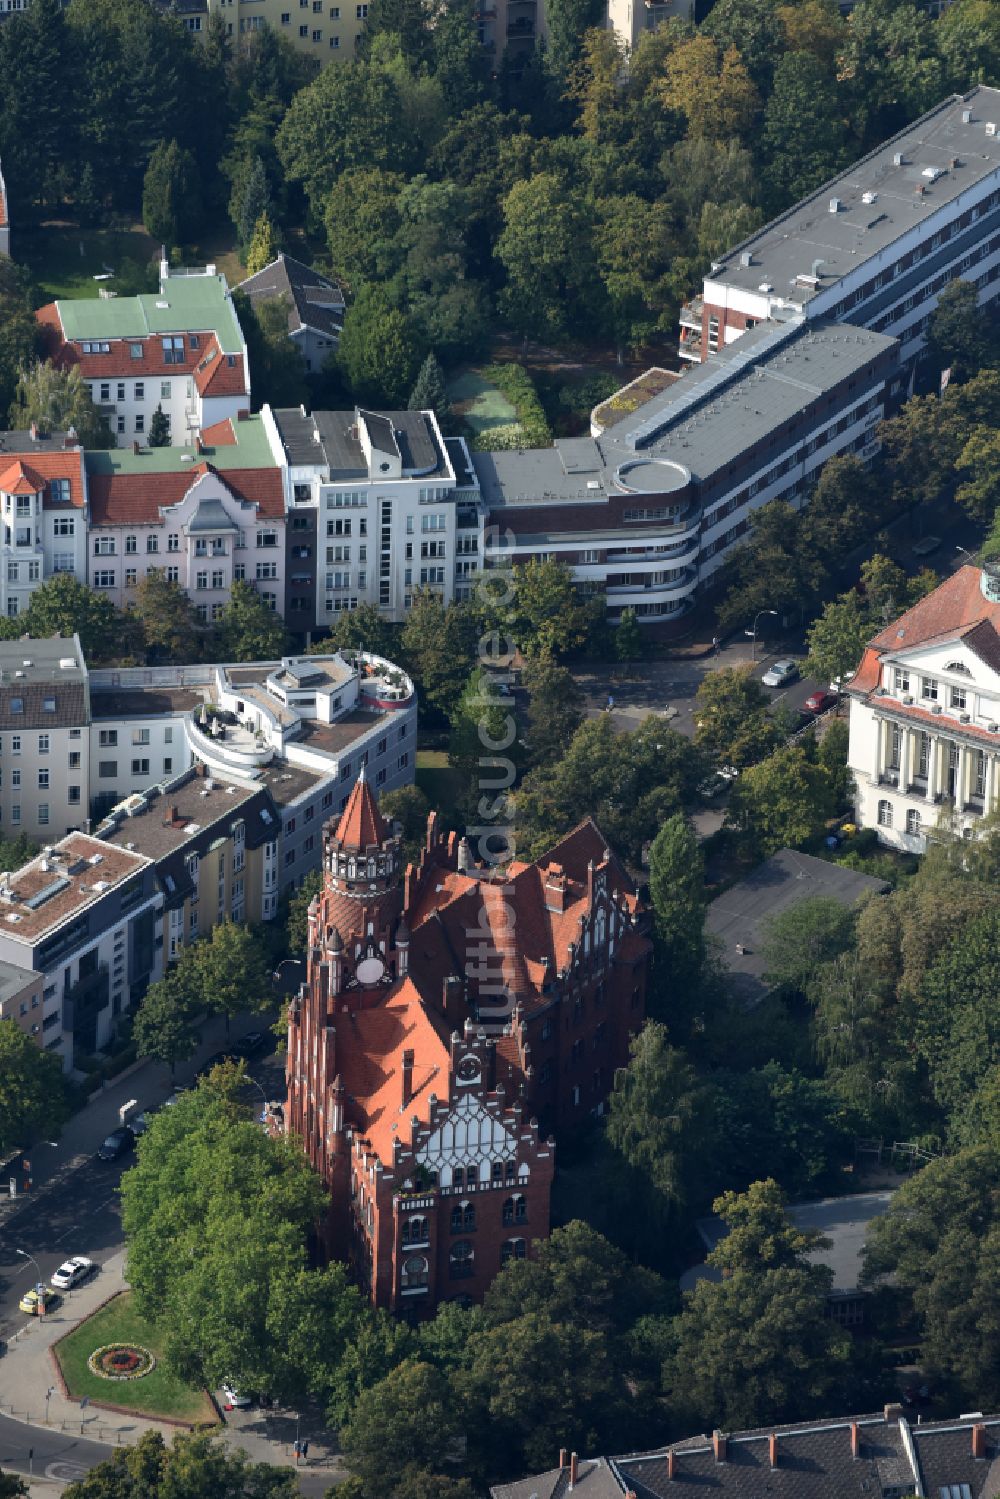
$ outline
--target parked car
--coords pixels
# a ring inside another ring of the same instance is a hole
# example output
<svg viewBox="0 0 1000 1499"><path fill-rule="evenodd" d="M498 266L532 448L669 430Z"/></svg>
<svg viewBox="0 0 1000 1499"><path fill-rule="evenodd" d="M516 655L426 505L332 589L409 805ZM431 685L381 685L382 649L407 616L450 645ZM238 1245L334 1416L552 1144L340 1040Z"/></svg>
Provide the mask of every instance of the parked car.
<svg viewBox="0 0 1000 1499"><path fill-rule="evenodd" d="M798 677L798 666L793 660L781 660L774 663L763 675L761 679L763 685L773 688L783 687L788 685Z"/></svg>
<svg viewBox="0 0 1000 1499"><path fill-rule="evenodd" d="M34 1316L41 1312L48 1313L58 1304L60 1297L55 1291L43 1287L40 1292L36 1287L29 1290L21 1299L19 1303L19 1309L26 1314Z"/></svg>
<svg viewBox="0 0 1000 1499"><path fill-rule="evenodd" d="M269 1033L264 1031L254 1031L248 1033L235 1043L232 1049L232 1054L236 1057L245 1059L256 1055L266 1047L269 1037Z"/></svg>
<svg viewBox="0 0 1000 1499"><path fill-rule="evenodd" d="M234 1049L227 1051L220 1050L210 1055L198 1070L197 1077L206 1077L218 1066L224 1065L228 1062L235 1062L240 1060Z"/></svg>
<svg viewBox="0 0 1000 1499"><path fill-rule="evenodd" d="M69 1290L89 1278L96 1270L97 1266L93 1260L84 1256L74 1256L63 1263L51 1276L51 1285L58 1290Z"/></svg>
<svg viewBox="0 0 1000 1499"><path fill-rule="evenodd" d="M828 690L818 690L805 699L804 707L810 713L819 715L835 705L837 700L837 694Z"/></svg>
<svg viewBox="0 0 1000 1499"><path fill-rule="evenodd" d="M128 1127L134 1137L137 1138L146 1132L149 1122L148 1115L148 1111L143 1111L131 1116L128 1121Z"/></svg>
<svg viewBox="0 0 1000 1499"><path fill-rule="evenodd" d="M224 1398L224 1409L236 1409L247 1408L252 1405L252 1397L241 1392L230 1383L222 1383L221 1392Z"/></svg>
<svg viewBox="0 0 1000 1499"><path fill-rule="evenodd" d="M729 787L729 782L720 771L715 771L698 784L697 789L699 795L708 801L720 795Z"/></svg>
<svg viewBox="0 0 1000 1499"><path fill-rule="evenodd" d="M126 1126L121 1126L110 1133L99 1148L97 1154L100 1160L108 1162L118 1159L134 1146L134 1138L131 1130Z"/></svg>

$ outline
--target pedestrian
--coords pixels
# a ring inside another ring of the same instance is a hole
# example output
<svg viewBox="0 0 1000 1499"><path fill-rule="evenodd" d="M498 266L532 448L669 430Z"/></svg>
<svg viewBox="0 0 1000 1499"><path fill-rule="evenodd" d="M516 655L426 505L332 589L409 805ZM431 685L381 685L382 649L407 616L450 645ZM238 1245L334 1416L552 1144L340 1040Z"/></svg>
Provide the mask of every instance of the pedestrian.
<svg viewBox="0 0 1000 1499"><path fill-rule="evenodd" d="M606 711L610 713L614 710L614 699L613 695L609 694L607 700Z"/></svg>
<svg viewBox="0 0 1000 1499"><path fill-rule="evenodd" d="M719 637L713 635L712 644L712 650L714 655L719 655L720 645Z"/></svg>

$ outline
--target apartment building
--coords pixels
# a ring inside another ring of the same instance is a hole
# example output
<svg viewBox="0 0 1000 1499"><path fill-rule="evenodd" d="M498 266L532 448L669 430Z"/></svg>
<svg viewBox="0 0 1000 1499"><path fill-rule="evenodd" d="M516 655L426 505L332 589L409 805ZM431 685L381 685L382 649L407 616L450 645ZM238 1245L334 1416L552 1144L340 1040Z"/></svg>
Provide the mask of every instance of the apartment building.
<svg viewBox="0 0 1000 1499"><path fill-rule="evenodd" d="M162 899L162 941L167 962L174 961L182 949L228 919L237 923L269 921L277 911L279 868L279 813L266 787L218 779L199 764L126 801L94 831L97 839L142 854L153 862Z"/></svg>
<svg viewBox="0 0 1000 1499"><path fill-rule="evenodd" d="M5 182L3 176L2 169L0 169L0 255L9 258L11 254L10 243L10 222L8 196Z"/></svg>
<svg viewBox="0 0 1000 1499"><path fill-rule="evenodd" d="M443 438L433 411L372 412L361 408L346 412L305 412L304 408L264 411L261 415L274 430L274 446L280 450L288 511L288 622L294 630L326 632L337 615L369 602L392 620L405 619L416 587L433 588L446 604L456 596L456 583L467 586L480 566L482 525L477 478L463 440Z"/></svg>
<svg viewBox="0 0 1000 1499"><path fill-rule="evenodd" d="M87 826L88 811L90 705L87 672L77 636L71 638L33 639L0 642L0 837L12 839L23 833L33 840L45 841Z"/></svg>
<svg viewBox="0 0 1000 1499"><path fill-rule="evenodd" d="M244 414L223 419L196 436L191 446L119 449L86 453L90 505L87 582L120 608L127 608L139 583L153 567L188 591L202 620L210 621L222 614L236 579L252 584L273 611L285 613L285 504L281 471L276 462L267 426L261 417Z"/></svg>
<svg viewBox="0 0 1000 1499"><path fill-rule="evenodd" d="M698 589L715 574L729 551L749 535L755 510L777 497L801 508L826 461L835 454L854 453L867 462L877 451L876 427L902 391L897 340L869 330L829 322L794 325L764 325L658 392L611 427L594 422L592 436L559 440L547 449L472 454L487 523L484 541L484 566L497 567L550 557L566 563L581 586L606 595L609 617L617 622L623 608L633 609L641 623L669 619L689 608Z"/></svg>
<svg viewBox="0 0 1000 1499"><path fill-rule="evenodd" d="M911 852L922 852L940 820L970 838L979 819L996 809L1000 795L1000 567L989 563L983 570L967 564L873 638L849 687L850 703L849 763L855 783L857 823L876 829L881 842Z"/></svg>
<svg viewBox="0 0 1000 1499"><path fill-rule="evenodd" d="M926 328L941 289L958 277L976 284L981 305L996 299L1000 284L1000 90L980 85L965 95L952 96L722 257L704 279L702 295L682 310L679 353L683 359L701 361L762 321L840 320L899 338L901 362L909 363L923 347Z"/></svg>
<svg viewBox="0 0 1000 1499"><path fill-rule="evenodd" d="M46 336L50 356L62 367L77 367L89 386L94 401L104 412L120 447L145 440L158 405L168 417L172 444L184 446L205 428L250 408L250 376L246 346L225 278L212 264L201 270L172 270L165 259L160 266L160 292L127 297L111 294L95 299L57 300L39 309L36 316Z"/></svg>
<svg viewBox="0 0 1000 1499"><path fill-rule="evenodd" d="M240 283L237 289L246 295L255 309L262 305L280 303L287 314L288 336L302 357L306 371L321 371L337 347L345 313L345 300L340 286L283 252L274 261Z"/></svg>
<svg viewBox="0 0 1000 1499"><path fill-rule="evenodd" d="M0 511L3 515L0 536L0 612L12 619L27 610L33 591L40 583L62 571L86 579L86 536L88 520L87 479L83 452L74 432L43 435L35 425L28 431L0 431Z"/></svg>
<svg viewBox="0 0 1000 1499"><path fill-rule="evenodd" d="M32 1026L40 1024L40 1045L61 1056L68 1070L77 1056L93 1054L112 1040L117 1020L139 1002L149 983L162 975L163 959L159 914L162 904L152 861L133 851L113 847L81 832L70 833L18 870L0 876L0 963L24 972L24 987L34 996L38 987L35 975L42 976L42 1004L27 1012ZM8 971L8 983L17 981Z"/></svg>
<svg viewBox="0 0 1000 1499"><path fill-rule="evenodd" d="M674 19L693 21L695 9L694 0L608 0L607 11L607 24L624 46L628 54L633 51L644 33L652 31Z"/></svg>
<svg viewBox="0 0 1000 1499"><path fill-rule="evenodd" d="M45 1044L42 1021L44 1016L43 1001L44 980L42 975L34 971L27 971L11 963L0 961L0 1020L13 1020L25 1034L29 1035L41 1046Z"/></svg>
<svg viewBox="0 0 1000 1499"><path fill-rule="evenodd" d="M697 1435L648 1452L585 1460L563 1448L557 1455L557 1466L545 1473L490 1488L491 1499L554 1499L577 1492L589 1499L698 1499L709 1490L720 1499L742 1499L765 1494L774 1499L902 1499L906 1496L931 1496L935 1499L994 1499L1000 1444L1000 1417L975 1413L944 1420L920 1416L912 1425L900 1404L887 1404L880 1413L799 1422L795 1425Z"/></svg>

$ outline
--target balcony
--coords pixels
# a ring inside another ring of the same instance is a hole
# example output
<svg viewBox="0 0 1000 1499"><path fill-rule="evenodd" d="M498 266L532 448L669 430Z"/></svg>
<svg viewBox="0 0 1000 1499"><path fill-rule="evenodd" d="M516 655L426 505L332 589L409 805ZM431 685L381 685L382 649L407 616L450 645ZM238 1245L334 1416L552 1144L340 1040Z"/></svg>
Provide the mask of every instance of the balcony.
<svg viewBox="0 0 1000 1499"><path fill-rule="evenodd" d="M697 585L697 568L684 568L681 576L662 583L637 580L626 583L608 584L606 594L609 607L621 608L654 601L663 603L684 600L693 593Z"/></svg>
<svg viewBox="0 0 1000 1499"><path fill-rule="evenodd" d="M222 714L203 705L189 713L185 723L186 736L193 752L209 764L219 764L236 769L246 769L266 764L273 758L274 750L265 737L249 729L239 722L234 714Z"/></svg>
<svg viewBox="0 0 1000 1499"><path fill-rule="evenodd" d="M681 328L695 331L700 337L702 329L703 299L699 297L694 299L680 309L679 322Z"/></svg>

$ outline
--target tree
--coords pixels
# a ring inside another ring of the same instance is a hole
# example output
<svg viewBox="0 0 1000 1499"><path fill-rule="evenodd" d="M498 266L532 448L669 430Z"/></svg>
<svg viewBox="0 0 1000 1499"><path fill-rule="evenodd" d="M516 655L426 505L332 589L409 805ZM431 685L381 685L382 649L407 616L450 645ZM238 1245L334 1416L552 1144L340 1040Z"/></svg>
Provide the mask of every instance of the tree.
<svg viewBox="0 0 1000 1499"><path fill-rule="evenodd" d="M321 892L323 881L322 873L318 870L310 870L305 876L302 884L289 899L286 925L288 950L290 956L304 958L307 952L308 940L308 910L313 899Z"/></svg>
<svg viewBox="0 0 1000 1499"><path fill-rule="evenodd" d="M812 751L800 743L777 748L766 759L744 771L733 788L727 813L727 825L738 830L760 857L766 857L785 846L795 847L820 831L833 810L833 790L829 773L816 757L814 743Z"/></svg>
<svg viewBox="0 0 1000 1499"><path fill-rule="evenodd" d="M249 364L253 371L255 400L279 408L305 404L308 398L305 367L300 352L288 334L290 297L285 296L263 299L254 304L246 294L237 289L233 294L233 300L247 344Z"/></svg>
<svg viewBox="0 0 1000 1499"><path fill-rule="evenodd" d="M268 214L263 212L257 219L246 255L246 268L248 275L254 275L275 260L280 250L280 238Z"/></svg>
<svg viewBox="0 0 1000 1499"><path fill-rule="evenodd" d="M513 600L496 603L496 625L523 655L557 657L579 649L585 642L589 620L587 611L581 601L571 572L567 565L553 558L542 561L533 559L513 570ZM485 593L488 610L492 607L494 596L487 586Z"/></svg>
<svg viewBox="0 0 1000 1499"><path fill-rule="evenodd" d="M394 407L404 403L413 384L419 364L420 350L406 314L393 307L384 291L379 287L364 285L346 312L337 350L337 360L356 402Z"/></svg>
<svg viewBox="0 0 1000 1499"><path fill-rule="evenodd" d="M686 117L688 136L720 142L747 134L759 107L758 95L735 46L722 50L712 37L701 34L679 44L667 58L661 95L663 104Z"/></svg>
<svg viewBox="0 0 1000 1499"><path fill-rule="evenodd" d="M414 591L412 603L401 635L400 644L408 670L421 685L421 703L448 718L463 690L475 660L479 633L476 619L468 605L452 604L445 607L433 589L422 588Z"/></svg>
<svg viewBox="0 0 1000 1499"><path fill-rule="evenodd" d="M209 934L191 948L201 996L209 1008L226 1016L227 1034L231 1018L245 1012L258 1013L272 1005L271 976L262 942L245 926L229 920L214 926Z"/></svg>
<svg viewBox="0 0 1000 1499"><path fill-rule="evenodd" d="M105 448L113 446L113 440L104 418L95 406L77 365L65 370L58 369L49 361L35 363L22 370L19 376L9 419L12 427L24 430L36 422L41 433L50 434L74 429L81 444L86 447Z"/></svg>
<svg viewBox="0 0 1000 1499"><path fill-rule="evenodd" d="M911 1306L919 1330L926 1367L957 1382L964 1397L987 1408L1000 1398L1000 1284L995 1273L1000 1246L1000 1181L995 1140L989 1144L930 1162L896 1191L886 1213L869 1224L863 1280L875 1286L890 1280Z"/></svg>
<svg viewBox="0 0 1000 1499"><path fill-rule="evenodd" d="M668 990L683 991L697 985L705 958L704 924L705 916L704 856L696 834L688 819L679 811L664 822L649 850L649 884L659 950L656 964L663 964Z"/></svg>
<svg viewBox="0 0 1000 1499"><path fill-rule="evenodd" d="M595 280L588 210L564 175L544 171L514 184L503 201L504 226L494 250L507 275L507 284L500 296L501 309L515 327L532 337L562 337L578 318L584 317L593 293Z"/></svg>
<svg viewBox="0 0 1000 1499"><path fill-rule="evenodd" d="M142 1493L145 1499L194 1499L198 1496L214 1499L294 1499L300 1490L294 1469L251 1461L242 1450L234 1451L206 1432L177 1432L168 1448L160 1431L147 1431L134 1446L117 1449L110 1458L96 1465L84 1478L72 1483L63 1491L67 1499L125 1499L129 1495Z"/></svg>
<svg viewBox="0 0 1000 1499"><path fill-rule="evenodd" d="M192 155L179 147L177 139L161 140L152 153L144 178L142 208L144 226L153 238L169 246L187 243L201 223L201 194L198 167Z"/></svg>
<svg viewBox="0 0 1000 1499"><path fill-rule="evenodd" d="M195 1007L194 997L187 992L174 970L149 987L134 1017L133 1035L139 1055L169 1064L173 1078L177 1063L190 1059L200 1043L200 1032L194 1028L192 1018Z"/></svg>
<svg viewBox="0 0 1000 1499"><path fill-rule="evenodd" d="M627 663L640 659L644 651L645 641L634 610L627 608L622 611L614 639L616 656L619 661Z"/></svg>
<svg viewBox="0 0 1000 1499"><path fill-rule="evenodd" d="M171 443L170 419L168 414L163 411L162 404L158 403L151 419L148 435L148 444L150 448L170 447Z"/></svg>
<svg viewBox="0 0 1000 1499"><path fill-rule="evenodd" d="M583 719L584 695L569 670L555 662L550 655L542 654L527 659L520 679L529 696L527 746L531 763L536 766L551 764L561 756Z"/></svg>
<svg viewBox="0 0 1000 1499"><path fill-rule="evenodd" d="M409 398L408 407L412 410L422 410L429 409L442 415L447 414L448 407L444 374L432 350L427 355L421 367Z"/></svg>
<svg viewBox="0 0 1000 1499"><path fill-rule="evenodd" d="M312 643L308 648L308 654L329 654L336 651L363 651L390 661L396 660L399 654L401 630L398 625L385 619L375 604L361 603L356 609L342 612L334 621L329 635Z"/></svg>
<svg viewBox="0 0 1000 1499"><path fill-rule="evenodd" d="M767 159L766 179L771 206L777 211L795 201L835 175L845 160L846 133L832 70L811 52L791 52L780 59L775 70L773 87L765 107L762 146Z"/></svg>
<svg viewBox="0 0 1000 1499"><path fill-rule="evenodd" d="M808 656L804 666L806 673L817 677L822 681L843 681L856 670L868 641L875 631L871 613L855 589L826 604L821 613L807 631Z"/></svg>
<svg viewBox="0 0 1000 1499"><path fill-rule="evenodd" d="M163 568L151 568L139 581L134 593L134 612L141 625L149 661L181 664L199 659L203 632L192 602L180 584L169 580Z"/></svg>
<svg viewBox="0 0 1000 1499"><path fill-rule="evenodd" d="M32 313L25 272L9 259L0 258L0 413L6 413L13 400L20 370L32 363L39 348L40 328Z"/></svg>
<svg viewBox="0 0 1000 1499"><path fill-rule="evenodd" d="M279 659L288 647L288 634L282 619L250 585L238 579L233 582L228 602L215 627L217 647L223 660L230 661L265 661Z"/></svg>
<svg viewBox="0 0 1000 1499"><path fill-rule="evenodd" d="M416 863L426 837L427 821L431 808L427 795L416 785L400 787L382 796L379 803L380 810L385 818L399 824L402 831L404 859L408 862Z"/></svg>
<svg viewBox="0 0 1000 1499"><path fill-rule="evenodd" d="M852 946L857 912L833 897L814 896L803 898L785 910L766 918L763 945L767 976L771 981L803 994L808 993L820 967L832 961Z"/></svg>
<svg viewBox="0 0 1000 1499"><path fill-rule="evenodd" d="M269 219L272 211L271 193L266 168L259 154L248 159L244 159L234 176L233 187L229 205L229 213L235 227L239 246L244 250L251 245L255 230L262 218Z"/></svg>
<svg viewBox="0 0 1000 1499"><path fill-rule="evenodd" d="M517 726L507 701L498 694L491 675L478 665L472 672L450 715L449 763L460 775L464 787L459 806L466 812L470 823L482 816L508 815L509 805L505 794L513 785L521 755L517 737Z"/></svg>
<svg viewBox="0 0 1000 1499"><path fill-rule="evenodd" d="M950 369L952 377L959 380L975 374L985 365L995 363L1000 352L995 329L988 310L979 306L977 289L974 283L957 279L945 286L938 296L937 304L930 317L927 335L927 355L936 370Z"/></svg>
<svg viewBox="0 0 1000 1499"><path fill-rule="evenodd" d="M742 769L760 760L779 743L782 737L780 727L767 712L769 700L750 665L711 671L704 676L697 690L695 716L696 720L695 741L716 765L727 764Z"/></svg>
<svg viewBox="0 0 1000 1499"><path fill-rule="evenodd" d="M35 638L50 638L57 634L69 638L77 633L85 659L89 662L100 661L114 654L116 647L116 611L110 601L71 574L61 572L45 580L32 592L29 607L22 621L23 629Z"/></svg>
<svg viewBox="0 0 1000 1499"><path fill-rule="evenodd" d="M313 82L296 94L277 133L277 151L288 177L301 183L316 212L322 214L327 196L343 171L353 167L373 167L406 172L419 146L412 132L406 128L397 77L389 69L374 62L354 60L323 69Z"/></svg>
<svg viewBox="0 0 1000 1499"><path fill-rule="evenodd" d="M43 1127L48 1133L57 1134L69 1114L60 1059L40 1047L37 1042L12 1019L2 1019L0 1023L0 1155L33 1142Z"/></svg>
<svg viewBox="0 0 1000 1499"><path fill-rule="evenodd" d="M361 1393L347 1423L339 1433L347 1468L360 1479L364 1492L370 1495L395 1493L398 1479L411 1468L434 1470L461 1431L458 1414L447 1380L435 1367L414 1359L406 1359L377 1384Z"/></svg>
<svg viewBox="0 0 1000 1499"><path fill-rule="evenodd" d="M673 1411L685 1422L743 1428L813 1416L841 1394L851 1366L850 1337L827 1316L827 1299L833 1272L805 1260L808 1242L779 1215L780 1193L775 1182L756 1183L743 1197L728 1193L713 1204L731 1232L708 1257L708 1263L723 1275L721 1282L702 1280L685 1297L684 1309L674 1323L672 1345L663 1369L664 1389Z"/></svg>
<svg viewBox="0 0 1000 1499"><path fill-rule="evenodd" d="M0 1499L29 1499L29 1490L23 1479L12 1473L5 1473L0 1469Z"/></svg>
<svg viewBox="0 0 1000 1499"><path fill-rule="evenodd" d="M544 64L562 93L569 79L574 65L580 55L582 43L588 32L602 24L604 17L598 0L551 0L546 16L548 46Z"/></svg>
<svg viewBox="0 0 1000 1499"><path fill-rule="evenodd" d="M386 283L399 269L399 233L401 226L400 198L406 180L395 171L360 167L346 170L339 175L327 196L324 221L333 272L353 290L365 283Z"/></svg>

